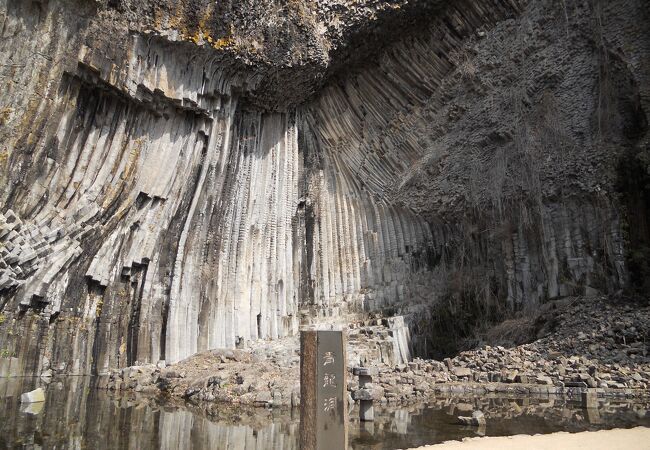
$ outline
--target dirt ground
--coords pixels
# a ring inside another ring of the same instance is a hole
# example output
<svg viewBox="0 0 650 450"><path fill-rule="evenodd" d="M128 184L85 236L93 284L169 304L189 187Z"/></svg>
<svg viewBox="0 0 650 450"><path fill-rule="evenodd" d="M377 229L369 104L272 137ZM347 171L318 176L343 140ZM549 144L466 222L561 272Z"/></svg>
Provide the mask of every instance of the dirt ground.
<svg viewBox="0 0 650 450"><path fill-rule="evenodd" d="M639 427L631 429L619 429L590 432L571 433L561 432L544 435L520 435L501 437L468 438L462 441L451 441L435 445L420 447L417 450L542 450L645 450L650 449L650 428Z"/></svg>

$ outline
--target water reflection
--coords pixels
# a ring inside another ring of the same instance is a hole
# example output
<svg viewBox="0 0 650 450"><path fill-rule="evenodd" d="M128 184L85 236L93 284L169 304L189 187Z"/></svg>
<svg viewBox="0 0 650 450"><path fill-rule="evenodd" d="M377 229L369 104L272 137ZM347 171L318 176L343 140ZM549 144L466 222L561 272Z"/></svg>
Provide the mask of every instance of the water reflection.
<svg viewBox="0 0 650 450"><path fill-rule="evenodd" d="M36 387L35 379L0 380L0 397L4 406L0 411L0 449L88 449L107 450L188 449L192 450L209 449L247 450L252 449L298 449L299 418L295 412L258 409L217 408L206 410L135 396L116 396L93 388L92 379L85 377L73 377L47 385L46 401L41 404L19 405L20 394Z"/></svg>
<svg viewBox="0 0 650 450"><path fill-rule="evenodd" d="M234 449L238 450L263 449L298 449L299 416L297 410L270 410L255 408L233 408L215 404L205 408L186 404L134 396L118 396L93 389L93 378L75 377L53 382L46 386L46 402L41 404L19 405L20 394L36 387L39 381L32 379L0 379L0 397L3 406L0 410L0 449L84 449L113 450L186 449L195 450ZM557 431L578 431L617 427L650 426L649 403L628 401L601 401L596 409L586 410L578 403L558 398L524 399L484 396L476 398L452 397L433 399L429 404L395 410L376 408L374 423L358 422L358 411L352 411L350 427L350 448L355 450L406 448L477 435L499 435L545 433ZM456 425L456 415L470 415L474 409L482 409L487 419L487 426L483 430Z"/></svg>
<svg viewBox="0 0 650 450"><path fill-rule="evenodd" d="M407 448L478 436L499 436L521 434L541 434L563 431L573 432L611 428L628 428L636 426L650 426L650 402L626 400L600 400L598 408L584 409L579 402L554 397L538 398L519 398L494 395L485 395L480 397L447 396L430 400L427 404L403 408L397 410L375 409L375 423L365 424L353 419L350 445L356 450ZM470 415L473 410L482 410L487 420L487 425L480 428L457 425L457 416Z"/></svg>

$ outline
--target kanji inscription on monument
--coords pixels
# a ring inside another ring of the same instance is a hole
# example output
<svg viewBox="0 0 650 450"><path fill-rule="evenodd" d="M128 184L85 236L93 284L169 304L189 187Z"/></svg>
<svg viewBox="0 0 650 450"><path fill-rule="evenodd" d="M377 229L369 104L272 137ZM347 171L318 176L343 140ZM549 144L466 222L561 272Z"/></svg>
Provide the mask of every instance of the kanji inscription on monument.
<svg viewBox="0 0 650 450"><path fill-rule="evenodd" d="M347 403L345 335L343 331L319 331L309 330L301 332L301 434L300 439L301 449L318 450L323 449L347 449Z"/></svg>

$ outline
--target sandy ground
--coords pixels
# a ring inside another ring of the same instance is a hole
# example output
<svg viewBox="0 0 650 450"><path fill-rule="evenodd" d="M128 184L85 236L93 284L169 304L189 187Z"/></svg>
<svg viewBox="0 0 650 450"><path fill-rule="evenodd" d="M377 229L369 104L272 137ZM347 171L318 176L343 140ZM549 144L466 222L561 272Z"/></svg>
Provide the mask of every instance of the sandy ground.
<svg viewBox="0 0 650 450"><path fill-rule="evenodd" d="M567 433L561 432L544 435L521 435L502 437L494 437L472 438L461 441L449 441L441 444L419 447L418 450L540 450L609 450L650 449L650 428L638 427L631 429L604 430L593 432Z"/></svg>

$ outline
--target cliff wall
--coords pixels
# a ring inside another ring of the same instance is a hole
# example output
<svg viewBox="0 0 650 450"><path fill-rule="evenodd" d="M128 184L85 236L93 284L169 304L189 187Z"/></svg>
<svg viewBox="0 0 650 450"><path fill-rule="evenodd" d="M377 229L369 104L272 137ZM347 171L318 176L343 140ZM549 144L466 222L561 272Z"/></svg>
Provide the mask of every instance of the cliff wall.
<svg viewBox="0 0 650 450"><path fill-rule="evenodd" d="M634 160L641 173L648 142L646 114L650 99L650 12L642 0L604 2L485 0L449 2L402 1L250 2L87 0L0 1L0 81L0 352L0 375L37 374L49 368L64 373L106 373L110 368L165 359L172 363L209 348L245 346L249 341L294 335L301 325L322 321L346 323L370 315L406 314L422 352L441 315L430 317L432 306L440 305L475 318L494 317L568 294L617 291L628 284L627 258L634 243L650 241L648 229L629 234L630 217L645 218L648 209L639 205L630 216L626 194L620 192L620 161Z"/></svg>

